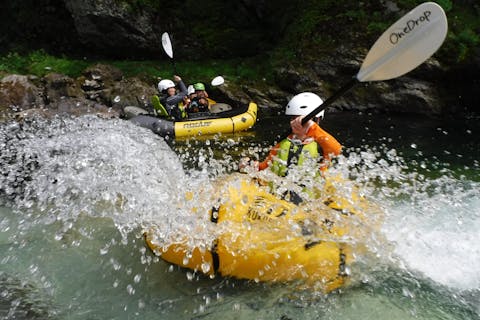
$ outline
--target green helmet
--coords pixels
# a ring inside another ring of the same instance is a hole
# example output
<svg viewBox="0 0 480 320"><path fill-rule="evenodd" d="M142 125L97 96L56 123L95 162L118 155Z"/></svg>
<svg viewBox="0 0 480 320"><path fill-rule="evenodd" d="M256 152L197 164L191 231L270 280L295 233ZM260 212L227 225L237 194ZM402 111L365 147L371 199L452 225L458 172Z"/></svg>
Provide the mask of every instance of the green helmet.
<svg viewBox="0 0 480 320"><path fill-rule="evenodd" d="M205 87L203 83L195 83L193 86L193 87L196 91L205 90Z"/></svg>

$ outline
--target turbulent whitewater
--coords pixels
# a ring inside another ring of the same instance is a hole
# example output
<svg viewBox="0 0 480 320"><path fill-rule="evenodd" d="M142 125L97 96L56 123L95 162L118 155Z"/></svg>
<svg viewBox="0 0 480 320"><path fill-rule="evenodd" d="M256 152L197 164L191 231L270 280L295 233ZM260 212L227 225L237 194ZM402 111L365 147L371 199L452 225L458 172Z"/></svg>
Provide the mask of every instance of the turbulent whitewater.
<svg viewBox="0 0 480 320"><path fill-rule="evenodd" d="M0 263L0 284L15 284L17 276L32 284L40 283L46 290L42 295L53 301L55 313L62 314L71 310L91 310L92 314L112 315L111 310L103 309L96 296L87 294L72 307L67 282L57 270L65 270L65 279L72 279L66 270L76 268L61 257L80 251L102 268L95 281L96 289L76 282L78 289L90 292L106 290L112 298L129 306L126 310L119 308L117 316L130 314L151 315L160 312L173 319L187 309L194 313L209 310L223 314L225 298L233 309L240 313L244 301L250 301L247 287L237 296L218 279L201 284L207 293L192 300L180 293L174 297L158 288L152 288L145 278L158 279L160 288L170 282L192 281L196 277L182 270L175 271L150 257L141 240L143 230L154 225L166 241L186 233L195 241L209 241L216 231L202 225L192 209L208 210L212 207L211 199L194 192L200 189L207 193L214 188L213 182L219 176L235 170L239 157L247 154L260 157L267 152L256 143L249 144L241 139L215 137L211 139L172 144L146 130L121 120L104 120L88 116L79 118L38 119L21 123L12 122L0 125L0 204L2 208L0 219L0 241L3 259ZM326 319L353 319L357 311L347 302L359 295L358 303L369 297L377 299L370 304L381 310L388 310L397 302L388 300L389 292L393 294L392 299L407 299L399 308L399 318L406 318L415 307L417 318L438 318L447 312L453 319L465 317L478 318L480 254L480 185L474 178L479 171L478 162L469 168L470 176L457 173L440 162L427 159L420 161L407 158L390 145L382 144L375 147L347 148L330 172L352 181L343 191L346 195L353 186L383 210L385 217L380 233L371 235L370 255L355 267L354 286L344 294L315 305L315 295L307 298L314 305L304 306L302 318L317 318L320 311ZM261 300L267 305L272 303L285 314L290 314L304 294L290 306L284 299L296 289L272 289L272 295ZM58 252L58 256L40 264L36 252L44 249ZM108 226L110 222L115 226L122 244L117 241ZM15 302L14 292L7 287L1 292ZM163 304L149 304L149 295L158 296ZM194 201L185 202L185 192L193 192ZM244 314L245 318L260 315L252 311ZM86 281L95 274L82 275ZM425 306L425 311L418 309L418 303ZM63 249L57 249L55 243L61 243ZM32 237L43 241L30 242Z"/></svg>

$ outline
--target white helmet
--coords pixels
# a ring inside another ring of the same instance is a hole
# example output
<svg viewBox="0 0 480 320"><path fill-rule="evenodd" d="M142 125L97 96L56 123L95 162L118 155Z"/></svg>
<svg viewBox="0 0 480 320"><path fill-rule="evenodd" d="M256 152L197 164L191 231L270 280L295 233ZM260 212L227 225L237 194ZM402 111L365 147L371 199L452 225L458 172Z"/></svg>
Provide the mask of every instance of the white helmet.
<svg viewBox="0 0 480 320"><path fill-rule="evenodd" d="M189 95L195 92L195 90L193 86L194 85L189 85L187 89L187 94Z"/></svg>
<svg viewBox="0 0 480 320"><path fill-rule="evenodd" d="M162 92L167 89L175 86L174 82L172 80L164 79L165 80L161 80L158 84L158 89L161 93Z"/></svg>
<svg viewBox="0 0 480 320"><path fill-rule="evenodd" d="M307 115L322 104L323 100L317 95L313 93L309 92L304 92L294 96L289 102L286 107L285 115L289 115L296 116L298 115L303 116ZM315 116L319 117L321 116L321 112Z"/></svg>

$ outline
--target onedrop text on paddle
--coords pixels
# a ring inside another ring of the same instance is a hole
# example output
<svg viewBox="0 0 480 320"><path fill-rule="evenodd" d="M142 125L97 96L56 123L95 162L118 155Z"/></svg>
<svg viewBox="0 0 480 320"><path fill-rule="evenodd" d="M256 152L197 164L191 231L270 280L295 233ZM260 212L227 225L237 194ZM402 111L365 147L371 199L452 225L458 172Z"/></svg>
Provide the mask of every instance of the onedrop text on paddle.
<svg viewBox="0 0 480 320"><path fill-rule="evenodd" d="M414 20L415 19L408 20L405 26L402 30L401 32L393 32L390 36L390 41L393 45L397 44L400 39L405 36L412 31L418 26L422 23L426 22L430 22L430 19L431 11L425 11L418 19Z"/></svg>

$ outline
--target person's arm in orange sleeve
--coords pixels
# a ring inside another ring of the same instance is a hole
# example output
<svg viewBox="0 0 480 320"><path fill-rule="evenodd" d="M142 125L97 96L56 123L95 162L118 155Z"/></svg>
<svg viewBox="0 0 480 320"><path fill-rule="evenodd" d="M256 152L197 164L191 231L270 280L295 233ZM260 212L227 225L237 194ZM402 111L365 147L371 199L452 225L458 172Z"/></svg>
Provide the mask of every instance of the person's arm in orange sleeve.
<svg viewBox="0 0 480 320"><path fill-rule="evenodd" d="M277 155L279 148L280 143L277 143L270 151L264 161L258 163L258 170L263 170L269 167L270 164L272 163L273 157Z"/></svg>
<svg viewBox="0 0 480 320"><path fill-rule="evenodd" d="M325 171L328 167L330 163L332 156L336 156L340 154L342 149L341 145L333 136L328 133L315 123L315 124L310 127L306 135L313 137L317 143L321 146L323 153L323 160L320 169L321 171Z"/></svg>
<svg viewBox="0 0 480 320"><path fill-rule="evenodd" d="M333 156L337 156L341 153L342 147L340 143L331 135L324 130L316 124L314 124L308 129L307 135L313 137L315 140L321 147L323 151L323 157L328 160Z"/></svg>

